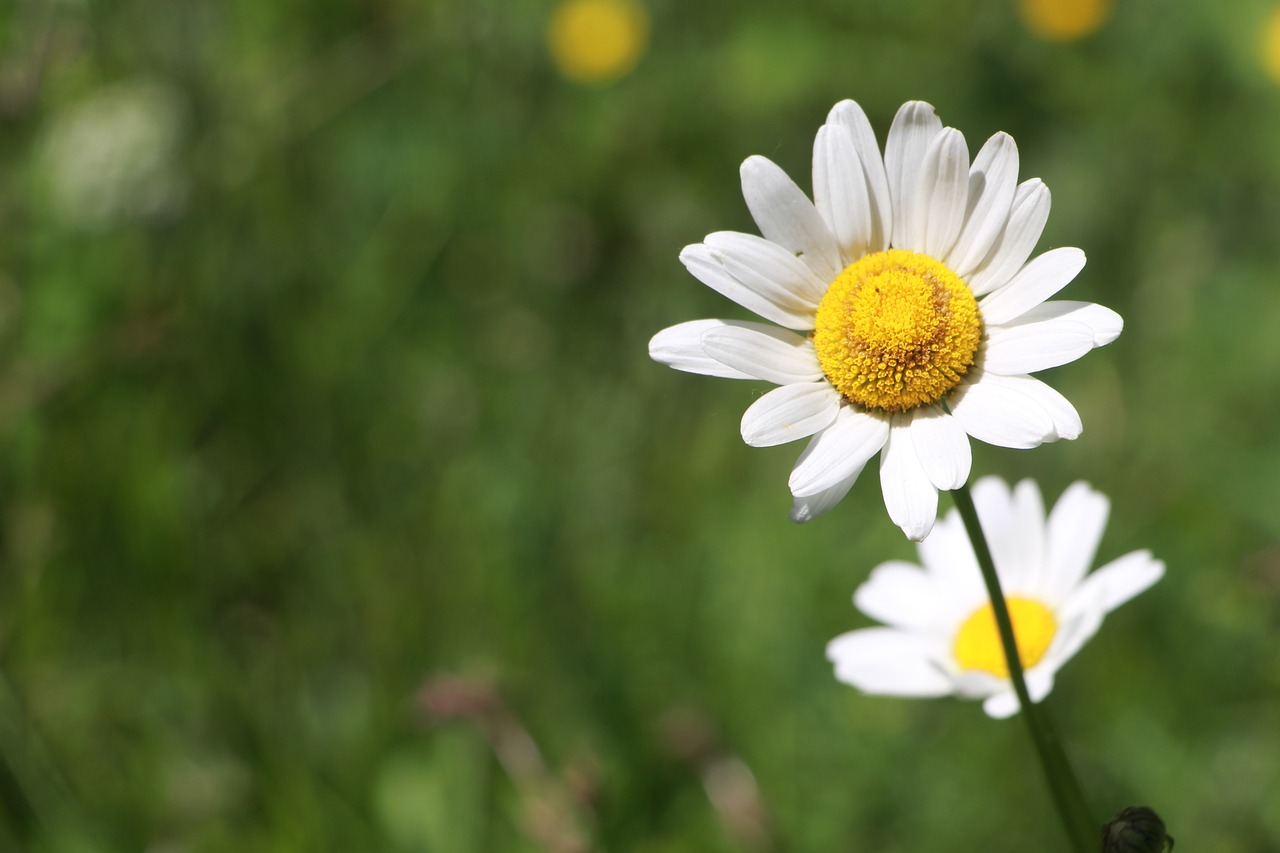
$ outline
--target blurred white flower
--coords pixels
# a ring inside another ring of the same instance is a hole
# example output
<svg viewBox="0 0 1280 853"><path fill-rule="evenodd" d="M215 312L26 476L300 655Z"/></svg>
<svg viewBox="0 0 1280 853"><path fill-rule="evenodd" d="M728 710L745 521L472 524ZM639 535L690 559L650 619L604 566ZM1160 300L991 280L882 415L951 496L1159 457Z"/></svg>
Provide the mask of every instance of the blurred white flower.
<svg viewBox="0 0 1280 853"><path fill-rule="evenodd" d="M753 155L740 168L745 200L763 236L720 231L681 251L681 260L698 280L775 325L729 320L696 320L665 329L650 340L650 356L678 370L729 378L764 380L779 385L745 411L740 430L748 445L767 446L812 437L790 475L794 520L807 521L827 511L844 497L869 460L879 452L882 491L890 517L914 540L927 535L936 518L938 491L965 484L972 464L969 436L1004 447L1025 448L1080 434L1080 417L1064 396L1028 374L1067 363L1119 336L1123 321L1114 311L1087 302L1046 301L1075 277L1086 261L1080 249L1060 247L1027 261L1048 217L1051 194L1037 178L1018 183L1018 153L1012 137L997 132L972 160L961 132L943 127L930 104L910 101L900 109L888 135L883 159L867 117L855 102L836 104L816 137L813 162L814 202L772 161Z"/></svg>
<svg viewBox="0 0 1280 853"><path fill-rule="evenodd" d="M169 84L152 80L138 80L108 85L55 115L42 138L36 162L54 214L68 224L92 228L105 226L117 220L170 215L181 209L186 195L186 177L176 160L185 125L185 104L179 91Z"/></svg>
<svg viewBox="0 0 1280 853"><path fill-rule="evenodd" d="M918 547L922 567L901 560L880 564L854 594L855 606L888 626L851 631L834 639L826 648L838 679L868 693L910 697L955 696L984 699L984 711L995 718L1013 715L1019 707L1008 673L993 614L975 555L958 512L952 509ZM1002 479L987 476L973 485L973 498L1008 605L1031 700L1037 703L1051 691L1056 672L1097 632L1105 615L1155 583L1164 574L1164 564L1145 550L1130 553L1087 575L1106 524L1110 502L1082 481L1069 486L1047 517L1038 487L1031 479L1020 482L1012 492Z"/></svg>

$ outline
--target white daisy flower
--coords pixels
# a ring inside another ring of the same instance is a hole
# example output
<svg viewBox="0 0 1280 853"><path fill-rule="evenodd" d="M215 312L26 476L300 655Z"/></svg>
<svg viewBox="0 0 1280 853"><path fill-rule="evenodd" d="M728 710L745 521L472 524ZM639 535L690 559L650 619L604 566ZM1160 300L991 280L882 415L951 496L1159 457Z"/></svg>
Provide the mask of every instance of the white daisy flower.
<svg viewBox="0 0 1280 853"><path fill-rule="evenodd" d="M813 166L814 202L769 159L753 155L741 165L744 198L763 236L720 231L683 250L680 258L695 278L775 325L731 320L696 320L667 328L650 340L651 357L678 370L720 377L764 380L780 386L757 400L742 416L741 435L750 446L769 446L810 437L790 476L794 520L807 521L829 510L847 493L867 462L880 451L880 477L888 514L912 540L926 537L937 515L937 492L965 484L972 464L969 436L999 446L1022 448L1080 435L1080 416L1062 395L1028 374L1072 361L1119 336L1123 322L1117 313L1089 302L1045 301L1073 279L1086 262L1078 248L1056 248L1027 261L1049 215L1050 192L1037 178L1017 183L1018 153L1012 137L997 132L971 162L963 134L942 125L929 103L909 102L900 109L889 132L883 160L865 113L851 100L835 105L816 137Z"/></svg>
<svg viewBox="0 0 1280 853"><path fill-rule="evenodd" d="M984 699L984 711L995 718L1009 717L1019 708L976 556L958 512L952 509L918 547L922 567L901 560L882 563L854 593L854 604L864 613L888 626L851 631L834 639L826 648L838 679L868 693L909 697L955 696ZM1164 564L1144 549L1119 557L1086 577L1105 527L1109 500L1081 481L1069 486L1046 519L1040 491L1032 480L1023 480L1013 491L998 477L985 477L973 485L973 498L1009 608L1031 700L1038 703L1050 692L1056 672L1097 632L1105 615L1155 583L1164 574Z"/></svg>

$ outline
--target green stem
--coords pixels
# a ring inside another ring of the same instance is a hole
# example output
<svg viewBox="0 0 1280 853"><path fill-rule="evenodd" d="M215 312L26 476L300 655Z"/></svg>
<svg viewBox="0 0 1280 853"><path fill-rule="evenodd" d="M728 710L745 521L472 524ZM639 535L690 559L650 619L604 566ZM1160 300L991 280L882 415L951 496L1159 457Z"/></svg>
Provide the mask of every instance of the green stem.
<svg viewBox="0 0 1280 853"><path fill-rule="evenodd" d="M1012 623L987 542L968 488L967 483L951 493L973 546L990 599L1011 680L1021 708L1021 715L1026 724L1072 849L1080 853L1092 853L1098 849L1098 825L1093 819L1082 789L1053 726L1044 709L1031 702L1020 657L1018 653Z"/></svg>

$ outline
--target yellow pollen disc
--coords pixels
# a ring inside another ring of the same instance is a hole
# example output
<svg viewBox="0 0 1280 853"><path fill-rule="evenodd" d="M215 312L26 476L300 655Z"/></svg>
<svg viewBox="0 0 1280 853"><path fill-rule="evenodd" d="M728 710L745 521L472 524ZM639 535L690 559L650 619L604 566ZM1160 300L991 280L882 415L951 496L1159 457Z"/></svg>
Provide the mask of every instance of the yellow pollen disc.
<svg viewBox="0 0 1280 853"><path fill-rule="evenodd" d="M897 248L865 256L845 269L830 285L817 310L813 341L819 362L828 380L847 400L867 408L897 412L936 402L961 382L973 363L984 331L977 303L968 286L944 264L925 255Z"/></svg>
<svg viewBox="0 0 1280 853"><path fill-rule="evenodd" d="M984 671L1000 678L1008 678L1009 674L992 607L988 602L968 617L959 630L954 641L953 654L960 669ZM1007 604L1023 669L1029 669L1041 660L1056 634L1057 623L1052 611L1038 601L1016 597L1008 597Z"/></svg>

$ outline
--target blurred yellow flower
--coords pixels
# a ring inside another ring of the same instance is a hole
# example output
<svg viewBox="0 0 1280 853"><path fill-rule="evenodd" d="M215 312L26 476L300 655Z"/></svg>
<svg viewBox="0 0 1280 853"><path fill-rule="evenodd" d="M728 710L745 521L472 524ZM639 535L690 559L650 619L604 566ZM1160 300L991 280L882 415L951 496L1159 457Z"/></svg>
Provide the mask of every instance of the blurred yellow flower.
<svg viewBox="0 0 1280 853"><path fill-rule="evenodd" d="M1113 6L1113 0L1019 0L1019 10L1024 21L1030 30L1040 37L1055 41L1068 41L1084 37L1098 30L1109 17Z"/></svg>
<svg viewBox="0 0 1280 853"><path fill-rule="evenodd" d="M1280 5L1270 13L1263 31L1263 38L1262 45L1264 62L1267 72L1274 82L1280 83Z"/></svg>
<svg viewBox="0 0 1280 853"><path fill-rule="evenodd" d="M611 81L628 73L637 63L646 46L648 35L648 18L644 7L633 0L565 0L553 12L549 22L547 34L550 51L557 67L563 75L578 82L595 83Z"/></svg>

